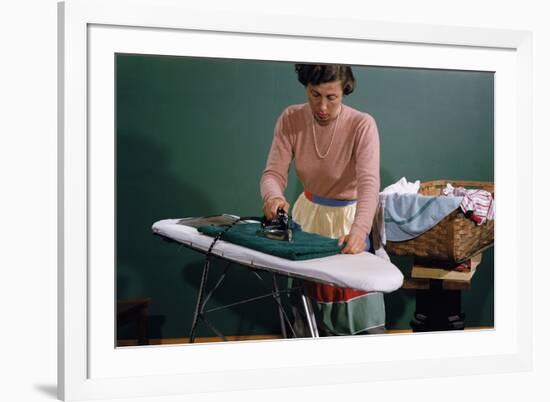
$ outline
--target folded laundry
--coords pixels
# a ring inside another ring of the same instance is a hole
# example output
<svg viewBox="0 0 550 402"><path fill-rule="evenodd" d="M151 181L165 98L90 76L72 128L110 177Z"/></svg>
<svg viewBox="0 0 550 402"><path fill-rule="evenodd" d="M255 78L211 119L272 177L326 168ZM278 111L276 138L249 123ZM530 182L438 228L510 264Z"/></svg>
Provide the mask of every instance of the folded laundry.
<svg viewBox="0 0 550 402"><path fill-rule="evenodd" d="M486 220L490 220L494 219L494 200L490 192L480 189L468 190L462 187L454 187L449 183L441 190L441 194L447 196L459 196L463 198L460 204L460 207L462 211L479 225L483 224Z"/></svg>
<svg viewBox="0 0 550 402"><path fill-rule="evenodd" d="M292 260L305 260L324 257L341 254L341 249L338 245L338 240L299 230L294 230L292 242L276 240L271 239L258 235L261 228L259 223L247 223L235 225L223 235L223 240L272 255ZM198 227L198 231L210 236L216 236L225 230L227 225L204 225Z"/></svg>

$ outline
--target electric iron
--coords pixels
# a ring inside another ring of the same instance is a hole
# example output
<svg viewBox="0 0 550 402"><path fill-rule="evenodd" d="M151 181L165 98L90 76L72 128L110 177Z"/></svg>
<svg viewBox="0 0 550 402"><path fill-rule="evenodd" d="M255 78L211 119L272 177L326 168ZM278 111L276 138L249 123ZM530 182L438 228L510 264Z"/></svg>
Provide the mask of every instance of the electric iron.
<svg viewBox="0 0 550 402"><path fill-rule="evenodd" d="M270 239L286 241L291 242L293 236L292 225L292 221L285 210L281 208L278 208L275 218L272 220L267 220L264 216L261 222L261 230L258 232L262 235Z"/></svg>

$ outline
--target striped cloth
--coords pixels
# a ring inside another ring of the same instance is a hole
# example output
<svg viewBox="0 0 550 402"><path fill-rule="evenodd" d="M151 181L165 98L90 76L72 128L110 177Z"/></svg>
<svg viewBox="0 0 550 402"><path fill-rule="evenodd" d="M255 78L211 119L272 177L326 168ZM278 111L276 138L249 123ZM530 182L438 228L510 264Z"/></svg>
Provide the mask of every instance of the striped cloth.
<svg viewBox="0 0 550 402"><path fill-rule="evenodd" d="M379 292L366 292L348 288L343 288L312 282L305 282L305 286L317 318L320 334L325 336L338 335L352 335L379 331L383 331L385 324L385 310L383 294ZM305 191L295 202L292 213L293 218L301 227L303 231L315 233L335 239L348 233L353 223L356 209L356 202L352 200L336 200L324 198ZM372 239L366 238L365 252L372 252ZM340 267L334 266L335 271Z"/></svg>
<svg viewBox="0 0 550 402"><path fill-rule="evenodd" d="M484 223L488 220L494 220L494 200L492 194L487 191L479 189L468 190L462 187L455 188L449 183L441 190L441 194L447 196L462 196L463 198L460 204L461 210L473 220L478 226Z"/></svg>

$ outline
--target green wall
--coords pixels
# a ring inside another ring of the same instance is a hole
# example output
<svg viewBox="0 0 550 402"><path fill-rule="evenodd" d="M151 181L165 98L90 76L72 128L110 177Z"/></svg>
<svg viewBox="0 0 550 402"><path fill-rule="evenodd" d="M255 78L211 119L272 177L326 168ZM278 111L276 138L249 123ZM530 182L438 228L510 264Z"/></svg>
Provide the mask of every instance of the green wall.
<svg viewBox="0 0 550 402"><path fill-rule="evenodd" d="M261 201L258 184L271 142L274 124L281 111L289 104L305 102L305 94L290 63L120 54L116 58L116 156L117 299L151 297L151 337L188 337L203 260L202 255L152 236L151 225L159 219L229 213L240 215L261 215ZM355 66L354 71L358 84L355 92L343 100L346 104L369 113L377 119L381 143L381 175L383 188L405 175L409 180L458 179L493 181L493 73ZM226 335L274 333L280 330L273 302L267 301L235 307L212 316ZM493 252L489 250L476 274L472 289L464 293L463 305L468 325L493 325ZM226 282L212 300L212 306L228 303L236 297L254 297L262 291L258 281L244 269L232 269ZM387 328L406 328L414 310L414 291L401 290L386 296ZM292 171L286 195L291 202L300 194L301 187ZM214 335L206 327L199 327L198 336ZM406 269L409 260L401 258L395 262ZM129 328L121 328L119 338L129 335ZM222 265L215 264L214 271L222 270Z"/></svg>

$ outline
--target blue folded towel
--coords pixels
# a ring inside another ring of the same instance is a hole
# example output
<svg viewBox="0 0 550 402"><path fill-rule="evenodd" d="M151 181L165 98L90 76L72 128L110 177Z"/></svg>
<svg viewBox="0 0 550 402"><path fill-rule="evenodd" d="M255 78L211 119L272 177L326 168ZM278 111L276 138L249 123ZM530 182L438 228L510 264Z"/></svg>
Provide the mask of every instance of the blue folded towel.
<svg viewBox="0 0 550 402"><path fill-rule="evenodd" d="M384 216L386 240L393 241L402 241L409 240L418 236L433 227L454 210L458 208L463 197L445 196L426 196L410 193L404 194L392 193L384 196Z"/></svg>

